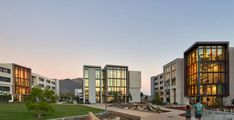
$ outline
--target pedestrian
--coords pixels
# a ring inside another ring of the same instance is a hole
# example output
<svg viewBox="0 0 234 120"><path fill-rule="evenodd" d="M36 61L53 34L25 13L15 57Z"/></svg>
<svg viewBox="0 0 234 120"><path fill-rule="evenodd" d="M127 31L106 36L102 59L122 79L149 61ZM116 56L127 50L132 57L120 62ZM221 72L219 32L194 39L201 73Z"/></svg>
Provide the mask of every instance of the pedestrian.
<svg viewBox="0 0 234 120"><path fill-rule="evenodd" d="M185 119L187 120L191 120L191 106L190 105L186 105L185 112L186 110L185 115Z"/></svg>
<svg viewBox="0 0 234 120"><path fill-rule="evenodd" d="M197 120L201 120L202 114L203 113L205 108L204 109L203 103L202 105L199 99L197 99L197 103L194 105L195 113L195 117Z"/></svg>

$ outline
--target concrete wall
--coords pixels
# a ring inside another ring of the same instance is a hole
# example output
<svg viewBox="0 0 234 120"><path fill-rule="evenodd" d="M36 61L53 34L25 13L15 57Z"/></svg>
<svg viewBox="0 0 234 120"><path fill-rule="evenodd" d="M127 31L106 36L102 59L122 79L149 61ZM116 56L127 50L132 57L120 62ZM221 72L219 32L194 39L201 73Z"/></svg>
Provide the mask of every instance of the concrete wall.
<svg viewBox="0 0 234 120"><path fill-rule="evenodd" d="M9 73L1 72L0 71L0 76L8 78L10 78L11 81L9 82L1 82L0 80L0 86L9 87L10 89L11 90L7 93L13 95L13 64L1 64L0 62L0 67L1 67L5 68L10 69L10 75ZM13 102L13 96L12 99L11 98L10 102Z"/></svg>
<svg viewBox="0 0 234 120"><path fill-rule="evenodd" d="M159 74L155 76L152 76L151 79L151 96L154 96L156 92L157 91L162 91L163 93L164 89L164 80L163 73ZM160 87L163 87L163 89L160 89ZM155 83L158 83L156 86ZM162 84L159 83L162 82ZM157 88L158 90L155 89Z"/></svg>
<svg viewBox="0 0 234 120"><path fill-rule="evenodd" d="M140 96L141 80L141 72L137 71L129 71L129 90L132 96L132 101L130 102L139 102L141 101Z"/></svg>
<svg viewBox="0 0 234 120"><path fill-rule="evenodd" d="M34 73L32 73L32 86L31 87L39 86L39 84L41 84L45 86L40 88L45 89L47 85L48 86L49 86L52 91L53 89L58 96L59 96L59 82L53 79L48 78L44 76ZM45 79L44 80L44 82L40 81L39 78ZM47 80L51 82L49 83L47 83Z"/></svg>
<svg viewBox="0 0 234 120"><path fill-rule="evenodd" d="M96 103L96 69L94 68L88 68L88 76L89 80L88 78L89 90L89 102L92 103Z"/></svg>
<svg viewBox="0 0 234 120"><path fill-rule="evenodd" d="M224 104L227 105L232 105L231 102L232 99L234 99L234 47L230 47L229 50L229 96L225 98L224 99Z"/></svg>
<svg viewBox="0 0 234 120"><path fill-rule="evenodd" d="M169 81L170 79L170 84L169 86L164 88L164 90L165 92L168 88L170 91L170 103L174 103L175 102L179 104L184 104L188 103L188 99L184 97L184 88L183 90L184 86L184 60L182 58L178 58L174 60L163 66L163 70L165 70L165 68L170 67L170 77ZM172 71L171 68L174 64L176 65L176 69L175 73L176 79L176 85L172 85L172 73L171 75ZM166 92L163 94L165 95L164 98L164 102L166 102ZM164 74L164 81L165 79L164 83L166 81L165 78L165 71ZM174 90L176 91L174 95L173 89ZM174 97L176 98L174 102Z"/></svg>

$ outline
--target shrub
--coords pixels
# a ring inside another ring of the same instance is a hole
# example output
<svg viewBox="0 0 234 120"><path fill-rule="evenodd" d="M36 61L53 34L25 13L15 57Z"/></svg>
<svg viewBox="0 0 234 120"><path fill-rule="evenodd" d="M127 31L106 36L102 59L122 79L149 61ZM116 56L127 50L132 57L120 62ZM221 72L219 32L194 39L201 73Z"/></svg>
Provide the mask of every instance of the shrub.
<svg viewBox="0 0 234 120"><path fill-rule="evenodd" d="M51 114L49 113L54 112L54 109L50 103L52 103L56 102L57 98L57 97L54 92L54 91L48 89L42 90L42 89L38 87L34 87L31 92L29 98L26 102L25 104L29 111L33 110L39 119L42 115Z"/></svg>

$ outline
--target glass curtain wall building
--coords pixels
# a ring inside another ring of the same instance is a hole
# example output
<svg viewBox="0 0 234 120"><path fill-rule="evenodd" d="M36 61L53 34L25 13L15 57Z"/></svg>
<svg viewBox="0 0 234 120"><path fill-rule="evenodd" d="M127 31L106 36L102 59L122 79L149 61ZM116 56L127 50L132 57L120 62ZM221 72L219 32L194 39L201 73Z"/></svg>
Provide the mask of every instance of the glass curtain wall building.
<svg viewBox="0 0 234 120"><path fill-rule="evenodd" d="M12 87L14 87L13 91L15 91L12 93L16 93L14 95L14 101L19 101L17 102L25 101L30 94L31 84L30 86L31 74L31 69L29 68L24 67L14 64L13 65L14 72L13 76L14 82L14 86Z"/></svg>
<svg viewBox="0 0 234 120"><path fill-rule="evenodd" d="M106 65L104 69L103 70L103 76L104 86L104 90L106 93L106 101L108 102L112 102L114 101L114 97L117 93L118 99L118 101L123 102L128 102L127 97L129 92L128 83L129 85L128 71L128 67L126 66L107 65Z"/></svg>
<svg viewBox="0 0 234 120"><path fill-rule="evenodd" d="M184 72L185 82L184 81L185 86L184 88L185 96L189 97L192 102L195 99L200 99L202 103L207 104L205 105L212 106L217 105L223 102L223 97L225 97L229 95L229 50L228 52L229 47L229 43L227 42L197 42L193 45L190 48L184 52L184 64L185 74Z"/></svg>
<svg viewBox="0 0 234 120"><path fill-rule="evenodd" d="M102 78L101 73L101 67L97 66L85 66L83 67L84 71L84 101L85 103L89 102L94 103L100 103L102 102L103 88L103 83L101 82L103 82L101 78Z"/></svg>

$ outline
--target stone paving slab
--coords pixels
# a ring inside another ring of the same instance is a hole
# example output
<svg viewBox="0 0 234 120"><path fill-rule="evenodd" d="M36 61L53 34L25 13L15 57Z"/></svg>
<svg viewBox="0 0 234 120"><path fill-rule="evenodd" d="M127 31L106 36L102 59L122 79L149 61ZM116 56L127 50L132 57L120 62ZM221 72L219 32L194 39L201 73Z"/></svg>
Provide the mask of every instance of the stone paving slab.
<svg viewBox="0 0 234 120"><path fill-rule="evenodd" d="M129 110L113 107L108 107L107 110L110 110L122 113L126 113L132 115L138 116L141 117L142 120L184 120L185 118L178 115L185 112L184 111L171 109L163 108L162 109L170 111L171 112L159 113L161 114L156 113L144 112L133 110ZM84 104L87 106L101 109L105 109L105 105L103 104Z"/></svg>

